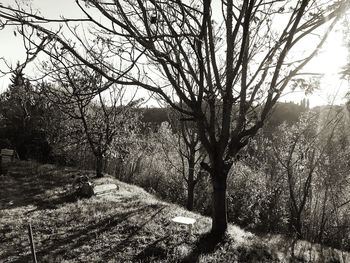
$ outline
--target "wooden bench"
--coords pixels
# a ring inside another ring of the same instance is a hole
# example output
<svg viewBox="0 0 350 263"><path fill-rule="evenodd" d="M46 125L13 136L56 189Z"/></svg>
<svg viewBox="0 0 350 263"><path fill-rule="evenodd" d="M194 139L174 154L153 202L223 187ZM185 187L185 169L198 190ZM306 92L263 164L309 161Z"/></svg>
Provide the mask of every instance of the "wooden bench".
<svg viewBox="0 0 350 263"><path fill-rule="evenodd" d="M175 223L188 226L189 233L190 237L192 233L192 228L196 221L196 219L190 218L188 217L178 216L172 219L171 220Z"/></svg>

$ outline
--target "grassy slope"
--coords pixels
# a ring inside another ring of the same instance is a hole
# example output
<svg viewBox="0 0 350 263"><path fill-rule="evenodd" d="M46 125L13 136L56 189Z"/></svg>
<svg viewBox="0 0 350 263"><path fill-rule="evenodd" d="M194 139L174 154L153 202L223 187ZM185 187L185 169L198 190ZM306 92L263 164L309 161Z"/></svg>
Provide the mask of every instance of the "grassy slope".
<svg viewBox="0 0 350 263"><path fill-rule="evenodd" d="M39 166L28 163L18 163L15 167L11 168L6 176L0 176L0 262L30 262L31 258L26 226L30 221L33 227L38 262L350 262L349 254L301 241L295 242L279 236L258 237L231 224L227 237L223 242L216 244L207 238L205 234L210 228L210 219L188 211L176 205L162 202L138 187L126 184L109 177L93 181L97 184L112 182L119 186L119 190L111 194L84 200L75 200L69 196L69 191L73 176L85 174L92 176L92 172L73 169L60 169L47 165ZM187 228L170 223L170 219L178 215L188 216L198 219L191 237L187 236Z"/></svg>

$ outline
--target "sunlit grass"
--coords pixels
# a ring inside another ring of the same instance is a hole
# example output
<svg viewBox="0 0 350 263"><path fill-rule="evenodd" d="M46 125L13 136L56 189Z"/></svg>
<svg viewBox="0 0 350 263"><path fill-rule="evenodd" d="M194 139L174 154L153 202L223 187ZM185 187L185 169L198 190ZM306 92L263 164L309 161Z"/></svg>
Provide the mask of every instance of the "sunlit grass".
<svg viewBox="0 0 350 263"><path fill-rule="evenodd" d="M3 191L0 192L1 209L0 214L0 262L31 262L30 249L27 233L27 226L30 221L33 229L38 262L292 262L292 258L304 262L309 262L309 258L317 260L312 262L350 262L349 254L342 255L338 250L322 249L316 245L311 247L310 243L300 241L294 244L292 241L280 236L258 237L231 224L225 240L214 240L207 234L210 229L210 219L188 211L176 205L160 201L139 187L123 183L111 177L94 180L94 184L115 183L120 189L110 194L89 199L77 200L71 196L70 187L75 176L84 174L93 177L93 172L36 165L31 163L22 163L11 169L9 174L0 178ZM181 226L171 223L171 218L179 215L192 217L198 219L191 236L188 236L188 228ZM294 246L294 257L291 250Z"/></svg>

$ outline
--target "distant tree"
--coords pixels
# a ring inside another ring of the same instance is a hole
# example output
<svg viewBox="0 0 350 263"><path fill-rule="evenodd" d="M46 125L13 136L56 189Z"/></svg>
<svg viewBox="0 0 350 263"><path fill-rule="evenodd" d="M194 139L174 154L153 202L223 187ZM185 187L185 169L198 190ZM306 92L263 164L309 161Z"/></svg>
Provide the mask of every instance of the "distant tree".
<svg viewBox="0 0 350 263"><path fill-rule="evenodd" d="M54 108L47 100L38 93L37 93L35 88L24 75L20 67L19 66L11 78L11 83L9 87L0 97L0 113L4 127L3 128L3 136L9 140L18 153L19 157L23 159L33 158L42 161L48 161L51 152L51 148L48 141L48 123L53 117L55 113Z"/></svg>
<svg viewBox="0 0 350 263"><path fill-rule="evenodd" d="M305 112L305 108L303 108L299 105L296 103L291 102L287 103L283 103L279 102L274 107L271 113L269 118L264 126L263 131L266 135L274 133L278 127L280 125L284 122L291 125L299 121L301 115Z"/></svg>
<svg viewBox="0 0 350 263"><path fill-rule="evenodd" d="M163 122L168 122L169 120L168 116L169 114L170 109L168 108L162 108L155 107L151 108L140 108L142 115L141 121L145 122L143 123L155 124L159 126Z"/></svg>

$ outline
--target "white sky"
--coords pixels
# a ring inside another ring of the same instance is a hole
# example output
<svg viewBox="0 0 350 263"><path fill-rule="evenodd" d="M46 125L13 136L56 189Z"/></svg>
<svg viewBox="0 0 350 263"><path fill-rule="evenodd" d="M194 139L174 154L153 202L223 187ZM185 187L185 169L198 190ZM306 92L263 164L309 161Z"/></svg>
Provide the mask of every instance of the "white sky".
<svg viewBox="0 0 350 263"><path fill-rule="evenodd" d="M333 102L337 104L345 103L344 95L348 90L348 82L339 78L341 77L337 74L346 63L348 54L347 49L343 46L342 31L339 25L338 29L331 33L321 52L304 68L303 72L324 73L325 75L321 80L321 88L308 96L311 106L322 105ZM52 17L57 17L61 15L68 17L82 17L81 13L75 5L74 1L70 0L32 0L33 6L41 10L42 14ZM14 36L13 30L2 30L0 33L0 57L4 57L13 64L24 58L25 52L20 38ZM304 92L299 91L284 95L280 101L289 101L300 102L305 96ZM0 78L0 92L4 91L8 86L9 80L8 76ZM3 5L14 4L16 0L0 0ZM29 2L29 0L21 0L24 2Z"/></svg>
<svg viewBox="0 0 350 263"><path fill-rule="evenodd" d="M348 51L343 44L343 38L341 25L338 26L329 36L321 51L319 53L301 72L309 72L326 74L321 78L320 89L313 92L313 94L308 96L311 106L330 104L334 102L336 104L341 104L346 101L344 97L347 92L348 92L349 84L347 80L341 79L341 75L337 74L341 71L343 66L347 64ZM293 92L292 94L288 94L281 98L281 101L299 101L305 97L304 92Z"/></svg>

